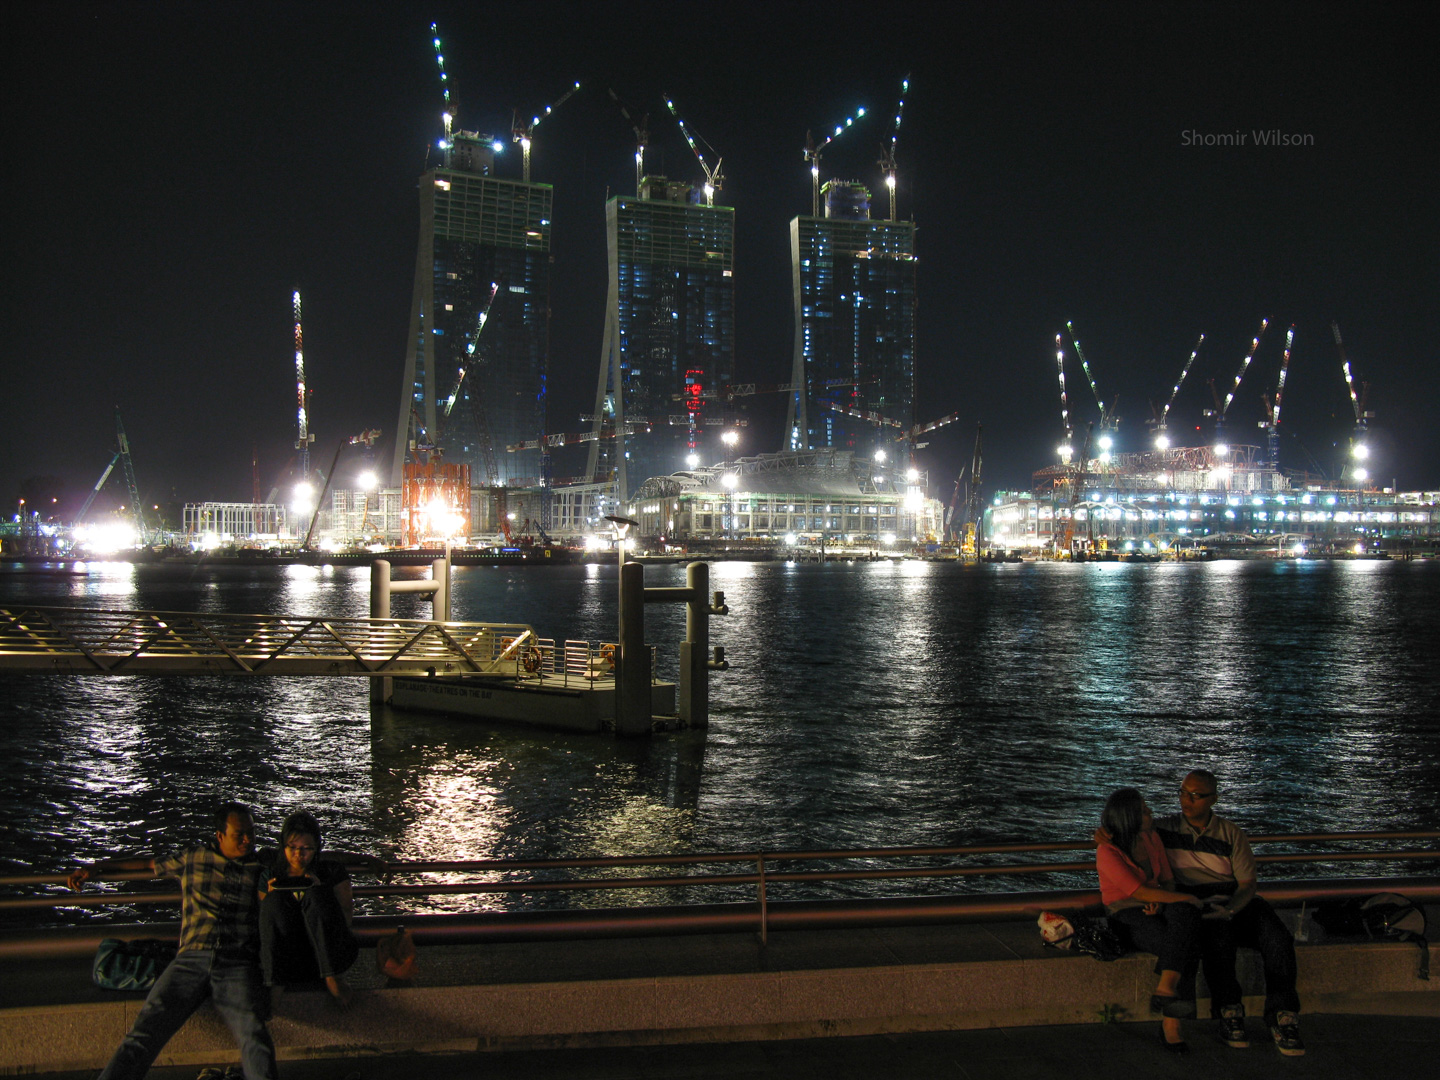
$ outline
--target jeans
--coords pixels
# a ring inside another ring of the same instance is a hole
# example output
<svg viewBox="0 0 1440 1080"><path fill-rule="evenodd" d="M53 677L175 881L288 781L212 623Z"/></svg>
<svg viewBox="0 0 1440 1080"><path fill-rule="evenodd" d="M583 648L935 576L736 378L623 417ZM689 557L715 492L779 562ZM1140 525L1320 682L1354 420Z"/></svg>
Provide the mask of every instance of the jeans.
<svg viewBox="0 0 1440 1080"><path fill-rule="evenodd" d="M147 997L131 1029L99 1076L99 1080L138 1080L145 1075L162 1049L200 1005L210 999L239 1044L245 1080L277 1080L274 1045L261 1017L268 1014L268 1001L256 960L223 957L213 950L184 950L164 970Z"/></svg>
<svg viewBox="0 0 1440 1080"><path fill-rule="evenodd" d="M349 929L332 887L316 884L297 899L290 893L278 890L269 893L262 902L260 912L261 960L266 985L311 982L341 974L353 965L358 956L358 943Z"/></svg>
<svg viewBox="0 0 1440 1080"><path fill-rule="evenodd" d="M1181 1000L1193 1001L1195 997L1195 979L1200 951L1201 928L1200 911L1190 903L1176 903L1162 904L1156 915L1145 915L1141 908L1125 908L1110 914L1110 921L1119 926L1134 949L1155 953L1157 960L1154 970L1157 974L1168 969L1181 973L1176 996Z"/></svg>
<svg viewBox="0 0 1440 1080"><path fill-rule="evenodd" d="M1266 990L1264 1012L1266 1023L1272 1023L1279 1011L1299 1012L1300 1004L1296 989L1297 965L1292 935L1267 902L1258 896L1252 898L1241 911L1229 920L1203 920L1201 939L1202 960L1205 976L1211 992L1212 1015L1219 1017L1223 1008L1241 1005L1242 989L1236 976L1236 957L1238 946L1255 948L1261 956Z"/></svg>

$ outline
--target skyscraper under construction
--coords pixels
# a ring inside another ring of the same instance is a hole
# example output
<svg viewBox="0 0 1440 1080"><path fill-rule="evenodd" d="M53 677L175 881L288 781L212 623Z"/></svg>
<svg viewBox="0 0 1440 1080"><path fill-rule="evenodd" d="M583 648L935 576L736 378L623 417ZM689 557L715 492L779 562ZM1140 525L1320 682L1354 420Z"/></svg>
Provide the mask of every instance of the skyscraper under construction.
<svg viewBox="0 0 1440 1080"><path fill-rule="evenodd" d="M391 482L398 485L405 460L438 449L447 463L467 464L476 484L489 486L534 484L540 473L539 451L506 453L506 446L539 437L545 427L552 187L493 176L495 147L487 136L459 131L444 142L444 163L419 177L420 223L404 377Z"/></svg>
<svg viewBox="0 0 1440 1080"><path fill-rule="evenodd" d="M790 222L795 336L791 384L805 389L791 392L787 418L787 449L797 450L833 447L865 452L892 439L895 427L911 428L915 423L916 264L914 222L870 219L870 192L858 182L829 181L821 191L824 216L800 216ZM832 403L884 417L888 428L832 408Z"/></svg>
<svg viewBox="0 0 1440 1080"><path fill-rule="evenodd" d="M694 185L646 175L641 181L637 197L611 197L606 206L609 262L607 313L595 408L595 424L600 434L620 433L621 437L592 443L589 472L592 476L613 470L621 503L648 477L684 470L692 459L709 464L722 458L716 390L732 381L734 365L734 208L703 204Z"/></svg>

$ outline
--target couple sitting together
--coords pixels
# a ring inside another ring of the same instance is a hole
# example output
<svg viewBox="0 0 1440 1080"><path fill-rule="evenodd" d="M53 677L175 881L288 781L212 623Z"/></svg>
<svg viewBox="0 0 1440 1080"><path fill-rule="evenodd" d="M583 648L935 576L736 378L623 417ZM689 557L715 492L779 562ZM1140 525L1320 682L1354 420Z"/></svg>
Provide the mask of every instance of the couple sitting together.
<svg viewBox="0 0 1440 1080"><path fill-rule="evenodd" d="M239 1043L245 1080L275 1080L275 1052L265 1021L270 1017L272 995L285 985L321 982L344 1005L351 995L341 976L358 957L358 944L351 930L353 895L345 862L362 863L383 869L384 863L367 856L321 857L322 832L316 819L305 810L290 814L281 828L279 849L254 850L254 822L248 807L228 801L215 809L215 839L164 857L104 861L70 874L69 885L78 891L93 871L139 871L179 879L182 899L179 952L153 986L131 1029L100 1076L104 1080L139 1080L165 1045L202 1003L211 1000Z"/></svg>
<svg viewBox="0 0 1440 1080"><path fill-rule="evenodd" d="M1107 799L1097 839L1096 865L1109 920L1135 950L1156 953L1159 979L1150 1007L1162 1016L1163 1044L1174 1053L1188 1053L1179 1021L1195 1015L1195 977L1198 964L1203 963L1218 1038L1235 1049L1249 1046L1242 995L1235 968L1237 948L1243 944L1260 951L1266 983L1265 1019L1280 1053L1293 1057L1305 1053L1297 1021L1296 962L1292 936L1267 902L1256 895L1256 866L1245 832L1212 812L1218 791L1216 776L1202 769L1188 773L1180 788L1181 813L1155 820L1139 791L1129 787L1118 790Z"/></svg>

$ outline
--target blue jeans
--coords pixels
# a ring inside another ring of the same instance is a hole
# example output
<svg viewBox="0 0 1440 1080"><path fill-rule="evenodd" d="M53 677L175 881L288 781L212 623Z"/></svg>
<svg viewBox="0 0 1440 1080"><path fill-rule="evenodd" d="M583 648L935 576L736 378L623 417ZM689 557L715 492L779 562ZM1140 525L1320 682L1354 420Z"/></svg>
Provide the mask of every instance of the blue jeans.
<svg viewBox="0 0 1440 1080"><path fill-rule="evenodd" d="M315 885L299 899L282 890L271 891L262 902L260 914L261 963L267 985L285 985L315 981L342 974L354 964L358 956L358 944L347 924L342 910L330 885Z"/></svg>
<svg viewBox="0 0 1440 1080"><path fill-rule="evenodd" d="M1132 947L1138 950L1155 953L1158 957L1154 969L1157 975L1166 970L1174 970L1181 973L1176 995L1180 1000L1193 1001L1195 997L1195 979L1200 951L1201 922L1199 910L1189 903L1164 903L1156 915L1146 915L1139 907L1122 909L1109 915L1111 923L1122 927Z"/></svg>
<svg viewBox="0 0 1440 1080"><path fill-rule="evenodd" d="M166 1044L203 1002L211 999L240 1046L245 1080L277 1080L274 1045L261 1017L268 1013L268 1000L257 961L223 958L212 950L189 950L180 953L164 970L149 994L132 1027L97 1080L141 1080Z"/></svg>

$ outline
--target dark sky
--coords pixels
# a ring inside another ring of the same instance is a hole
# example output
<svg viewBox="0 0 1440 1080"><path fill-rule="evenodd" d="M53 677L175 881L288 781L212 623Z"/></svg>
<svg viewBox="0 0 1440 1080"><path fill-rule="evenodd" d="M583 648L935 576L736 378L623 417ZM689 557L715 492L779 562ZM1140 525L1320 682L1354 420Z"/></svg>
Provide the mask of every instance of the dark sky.
<svg viewBox="0 0 1440 1080"><path fill-rule="evenodd" d="M1150 399L1165 400L1199 331L1208 339L1172 414L1172 432L1198 423L1209 377L1228 386L1263 315L1275 322L1230 412L1232 440L1259 442L1260 392L1274 384L1286 325L1298 325L1284 412L1284 465L1334 467L1352 424L1329 321L1338 320L1358 376L1371 383L1376 474L1405 488L1437 488L1437 160L1434 24L1422 5L659 4L503 4L60 4L5 8L4 380L0 387L0 498L12 501L24 477L51 473L83 495L112 455L114 407L123 409L142 493L149 498L249 500L253 447L266 490L285 472L294 441L290 293L306 295L306 352L318 459L327 461L338 439L375 426L394 438L417 234L416 179L439 132L439 91L428 22L439 21L462 127L507 134L513 106L534 111L578 78L585 87L538 130L533 173L555 191L551 430L574 430L593 397L603 326L605 197L633 190L633 137L606 88L650 111L651 171L699 180L699 170L661 104L666 93L725 159L723 201L737 207L737 378L786 382L793 353L787 222L810 207L803 141L865 104L871 114L826 152L824 173L871 183L885 212L878 161L904 74L912 81L899 148L901 215L918 221L920 419L962 413L920 456L943 499L984 423L987 487L1026 487L1061 437L1052 336L1074 319L1105 400L1118 397L1123 449L1142 448ZM756 401L743 453L779 449L782 402ZM1186 137L1274 130L1305 137L1308 146L1196 146ZM1078 369L1068 383L1082 423L1096 410ZM509 150L499 173L519 176L519 152Z"/></svg>

